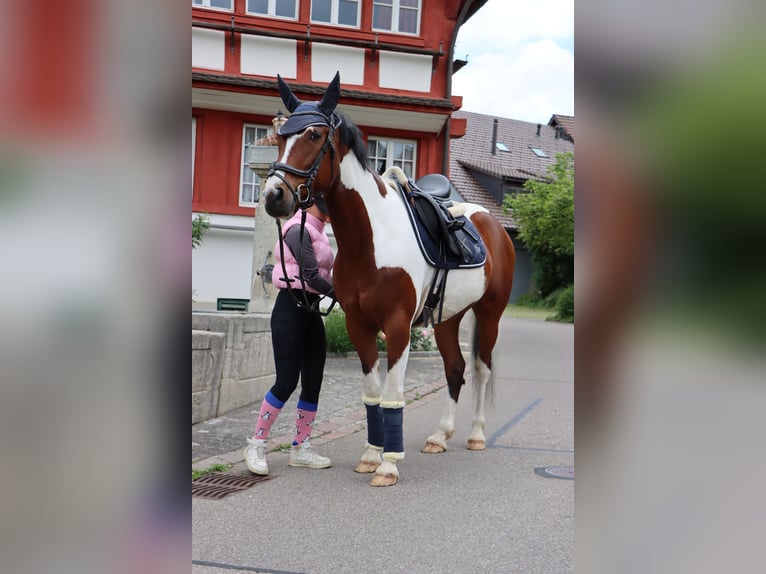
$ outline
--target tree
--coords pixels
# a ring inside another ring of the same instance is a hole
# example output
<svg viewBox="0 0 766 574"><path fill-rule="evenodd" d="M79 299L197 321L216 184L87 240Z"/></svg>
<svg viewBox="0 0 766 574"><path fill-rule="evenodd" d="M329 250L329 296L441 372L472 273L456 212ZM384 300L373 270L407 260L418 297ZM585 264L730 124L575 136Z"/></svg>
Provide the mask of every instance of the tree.
<svg viewBox="0 0 766 574"><path fill-rule="evenodd" d="M192 248L194 249L203 243L203 234L209 229L210 225L209 217L205 214L199 214L192 220Z"/></svg>
<svg viewBox="0 0 766 574"><path fill-rule="evenodd" d="M524 184L525 193L507 195L503 203L504 210L512 210L514 218L519 223L519 237L530 250L534 266L533 281L541 296L545 297L555 290L573 283L574 277L574 154L570 152L557 155L556 161L548 170L548 178L541 180L529 180Z"/></svg>

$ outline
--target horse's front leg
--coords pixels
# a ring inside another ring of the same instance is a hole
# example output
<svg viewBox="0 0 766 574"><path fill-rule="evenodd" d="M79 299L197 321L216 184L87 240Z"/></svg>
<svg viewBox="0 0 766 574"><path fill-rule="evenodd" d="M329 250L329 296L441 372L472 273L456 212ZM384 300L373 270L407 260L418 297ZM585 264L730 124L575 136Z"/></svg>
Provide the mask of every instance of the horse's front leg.
<svg viewBox="0 0 766 574"><path fill-rule="evenodd" d="M381 464L384 441L383 422L383 413L380 405L382 400L380 374L380 364L377 346L377 329L355 320L347 314L346 319L349 336L356 349L360 359L364 376L363 391L362 399L367 412L367 426L368 434L364 452L353 471L360 473L374 473Z"/></svg>
<svg viewBox="0 0 766 574"><path fill-rule="evenodd" d="M383 385L381 407L383 418L384 445L381 465L377 468L376 473L370 483L371 486L392 486L398 482L399 474L396 463L404 458L403 432L404 380L410 347L409 322L401 322L398 326L386 330L387 340L387 349L388 371Z"/></svg>

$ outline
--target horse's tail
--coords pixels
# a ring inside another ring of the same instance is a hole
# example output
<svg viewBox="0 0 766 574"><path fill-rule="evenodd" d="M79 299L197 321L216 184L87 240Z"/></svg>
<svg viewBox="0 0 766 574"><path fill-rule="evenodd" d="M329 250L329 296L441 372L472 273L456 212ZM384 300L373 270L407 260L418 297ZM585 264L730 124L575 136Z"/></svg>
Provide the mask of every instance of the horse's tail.
<svg viewBox="0 0 766 574"><path fill-rule="evenodd" d="M473 369L474 385L476 385L476 379L478 375L477 370L477 361L479 358L479 330L477 326L477 321L473 311L469 311L468 315L470 316L471 326L471 335L472 345L471 352L473 364ZM494 406L495 393L494 386L494 371L491 367L489 370L489 377L486 383L485 392L485 404L490 407ZM494 349L491 356L494 357ZM490 360L490 366L494 361Z"/></svg>

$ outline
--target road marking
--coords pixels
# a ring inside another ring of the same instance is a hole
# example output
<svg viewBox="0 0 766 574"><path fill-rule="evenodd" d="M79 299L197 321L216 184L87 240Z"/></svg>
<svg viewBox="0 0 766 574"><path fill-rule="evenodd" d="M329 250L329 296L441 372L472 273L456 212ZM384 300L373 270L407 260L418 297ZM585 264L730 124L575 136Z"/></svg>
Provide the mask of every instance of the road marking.
<svg viewBox="0 0 766 574"><path fill-rule="evenodd" d="M300 573L264 568L235 565L192 559L192 564L219 569L230 570L236 570L252 572L260 574L300 574Z"/></svg>
<svg viewBox="0 0 766 574"><path fill-rule="evenodd" d="M494 447L497 439L501 437L520 421L542 401L542 398L537 398L516 415L507 423L494 433L487 442L487 447Z"/></svg>

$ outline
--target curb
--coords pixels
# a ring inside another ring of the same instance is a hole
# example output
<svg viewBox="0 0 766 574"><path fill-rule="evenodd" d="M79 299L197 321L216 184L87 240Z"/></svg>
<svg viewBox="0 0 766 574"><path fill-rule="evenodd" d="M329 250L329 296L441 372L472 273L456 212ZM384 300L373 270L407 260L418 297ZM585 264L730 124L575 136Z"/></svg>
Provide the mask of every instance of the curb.
<svg viewBox="0 0 766 574"><path fill-rule="evenodd" d="M432 351L418 351L409 353L409 357L426 357L440 357L440 354L438 350ZM349 358L354 358L358 359L358 355L356 351L352 351L347 353L327 353L327 358L338 358L342 359ZM379 358L387 358L387 353L384 351L379 351Z"/></svg>
<svg viewBox="0 0 766 574"><path fill-rule="evenodd" d="M317 422L311 436L311 445L319 446L366 429L366 410L363 406L358 409L329 421ZM406 413L438 398L438 391L446 387L446 382L439 380L408 390L404 395L406 403L404 409ZM231 472L240 472L250 474L244 463L243 451L246 445L243 444L241 448L225 453L200 460L192 464L192 470L204 470L215 464L222 464L233 465ZM293 433L274 436L269 439L267 445L267 452L271 453L286 443L291 444L293 437Z"/></svg>

